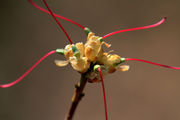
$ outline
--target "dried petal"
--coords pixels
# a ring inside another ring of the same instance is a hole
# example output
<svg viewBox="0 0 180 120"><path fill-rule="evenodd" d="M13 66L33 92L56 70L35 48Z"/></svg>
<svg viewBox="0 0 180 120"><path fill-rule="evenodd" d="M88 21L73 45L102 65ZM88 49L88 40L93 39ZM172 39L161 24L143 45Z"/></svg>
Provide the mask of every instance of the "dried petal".
<svg viewBox="0 0 180 120"><path fill-rule="evenodd" d="M62 67L68 65L69 61L57 60L54 61L57 66Z"/></svg>
<svg viewBox="0 0 180 120"><path fill-rule="evenodd" d="M115 68L119 71L124 71L122 72L127 71L128 71L130 67L129 65L120 65L122 66L119 65Z"/></svg>

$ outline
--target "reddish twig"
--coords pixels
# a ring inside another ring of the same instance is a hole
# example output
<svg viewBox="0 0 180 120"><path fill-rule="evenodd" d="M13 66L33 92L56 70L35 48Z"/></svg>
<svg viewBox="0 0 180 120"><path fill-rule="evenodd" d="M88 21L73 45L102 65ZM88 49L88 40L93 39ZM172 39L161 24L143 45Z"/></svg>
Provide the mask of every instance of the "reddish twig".
<svg viewBox="0 0 180 120"><path fill-rule="evenodd" d="M87 78L85 77L86 73L85 73L81 75L81 80L79 82L75 87L74 94L73 95L71 104L69 109L68 110L68 111L65 117L65 120L72 120L73 117L76 109L78 105L78 104L82 98L84 96L83 91L87 82Z"/></svg>

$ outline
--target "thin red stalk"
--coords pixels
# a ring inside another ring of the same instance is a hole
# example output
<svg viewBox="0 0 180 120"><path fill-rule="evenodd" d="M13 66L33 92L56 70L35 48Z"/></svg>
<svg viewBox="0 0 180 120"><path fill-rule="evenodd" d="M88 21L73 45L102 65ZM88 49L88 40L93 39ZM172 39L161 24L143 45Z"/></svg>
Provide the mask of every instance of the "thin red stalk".
<svg viewBox="0 0 180 120"><path fill-rule="evenodd" d="M102 37L103 39L112 35L123 32L132 31L137 30L146 29L158 26L164 22L166 18L165 16L162 20L152 25L145 26L141 27L133 28L122 30L117 31L113 32L110 33Z"/></svg>
<svg viewBox="0 0 180 120"><path fill-rule="evenodd" d="M84 30L85 27L76 22L69 19L65 17L58 15L54 13L53 12L54 16L55 16L59 18L67 21L72 23L76 25ZM33 2L31 1L33 0L28 0L30 3L31 4L36 8L48 14L52 14L50 12L42 8Z"/></svg>
<svg viewBox="0 0 180 120"><path fill-rule="evenodd" d="M59 26L63 31L71 44L72 44L72 42L69 36L63 27L54 15L50 8L49 7L45 0L43 0L44 3L47 8L51 14L52 16Z"/></svg>
<svg viewBox="0 0 180 120"><path fill-rule="evenodd" d="M105 113L106 120L108 120L107 106L106 97L104 83L102 73L100 67L98 69L101 80L103 92L104 101Z"/></svg>
<svg viewBox="0 0 180 120"><path fill-rule="evenodd" d="M39 60L29 69L21 76L16 80L10 83L6 84L0 85L0 88L5 88L10 87L18 83L19 82L31 72L37 65L47 57L52 54L56 53L56 50L52 50L54 51L51 51L45 55Z"/></svg>
<svg viewBox="0 0 180 120"><path fill-rule="evenodd" d="M154 65L163 67L167 68L180 70L180 67L175 67L161 64L152 62L150 61L140 59L132 58L125 58L125 61L138 61L147 63L152 64Z"/></svg>

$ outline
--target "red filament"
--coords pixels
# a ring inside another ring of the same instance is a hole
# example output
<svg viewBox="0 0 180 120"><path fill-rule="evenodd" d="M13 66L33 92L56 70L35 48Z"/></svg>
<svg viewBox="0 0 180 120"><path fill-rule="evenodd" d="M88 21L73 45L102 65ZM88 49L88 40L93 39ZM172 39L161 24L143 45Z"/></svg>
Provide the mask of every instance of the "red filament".
<svg viewBox="0 0 180 120"><path fill-rule="evenodd" d="M56 50L52 50L54 51L51 51L45 55L39 60L29 69L21 76L16 80L10 83L6 84L0 85L0 88L5 88L10 87L18 83L19 82L31 72L37 65L47 57L52 54L56 53Z"/></svg>
<svg viewBox="0 0 180 120"><path fill-rule="evenodd" d="M154 65L163 67L167 68L180 70L180 67L175 67L161 64L152 62L150 61L140 59L132 58L125 58L125 61L138 61L147 63L152 64Z"/></svg>
<svg viewBox="0 0 180 120"><path fill-rule="evenodd" d="M58 15L54 13L53 14L54 16L67 21L72 23L76 25L84 30L85 27L76 22L69 19L65 17ZM33 2L31 1L33 0L28 0L30 3L31 4L36 8L48 14L52 14L50 12L42 8Z"/></svg>
<svg viewBox="0 0 180 120"><path fill-rule="evenodd" d="M59 26L63 31L71 44L72 44L72 42L69 36L63 27L54 15L50 8L49 7L45 0L43 0L44 3L47 8L52 16L55 20Z"/></svg>
<svg viewBox="0 0 180 120"><path fill-rule="evenodd" d="M141 27L133 28L122 30L117 31L113 32L110 33L102 37L103 39L112 35L123 32L132 31L137 30L146 29L158 26L164 22L166 18L165 16L162 20L154 24L146 26Z"/></svg>
<svg viewBox="0 0 180 120"><path fill-rule="evenodd" d="M106 120L108 120L107 108L107 104L106 99L105 90L103 78L102 73L100 67L98 69L101 80L103 92L104 101L105 113Z"/></svg>

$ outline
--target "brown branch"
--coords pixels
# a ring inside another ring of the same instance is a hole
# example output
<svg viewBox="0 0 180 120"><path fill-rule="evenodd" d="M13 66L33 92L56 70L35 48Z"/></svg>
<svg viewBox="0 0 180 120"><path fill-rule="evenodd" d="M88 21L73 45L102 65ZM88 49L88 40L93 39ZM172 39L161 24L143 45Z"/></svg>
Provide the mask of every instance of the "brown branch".
<svg viewBox="0 0 180 120"><path fill-rule="evenodd" d="M75 87L74 94L73 95L71 104L69 109L68 110L68 111L65 117L65 120L72 120L73 116L78 105L78 104L83 96L84 96L83 91L87 82L87 78L85 77L86 75L86 73L82 74L81 75L81 79Z"/></svg>

